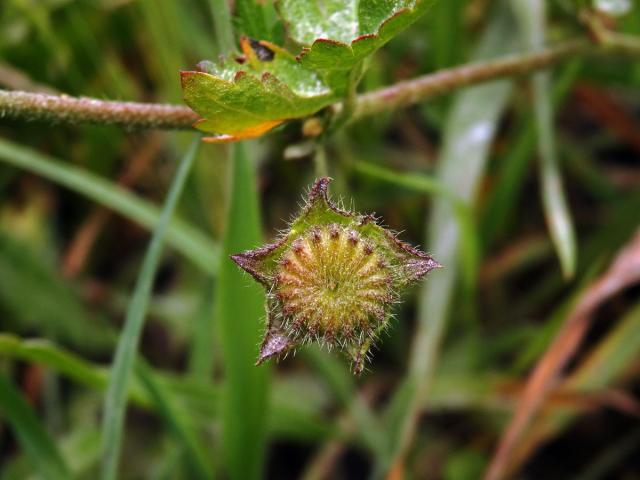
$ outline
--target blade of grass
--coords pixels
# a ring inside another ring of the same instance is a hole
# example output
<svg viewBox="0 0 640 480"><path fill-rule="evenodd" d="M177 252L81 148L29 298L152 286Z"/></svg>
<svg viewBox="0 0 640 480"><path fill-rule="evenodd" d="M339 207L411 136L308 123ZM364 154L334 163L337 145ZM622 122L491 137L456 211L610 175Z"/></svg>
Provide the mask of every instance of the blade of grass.
<svg viewBox="0 0 640 480"><path fill-rule="evenodd" d="M65 480L71 478L70 472L54 442L30 406L15 387L2 375L0 375L0 413L12 427L21 445L35 467L42 477L48 480Z"/></svg>
<svg viewBox="0 0 640 480"><path fill-rule="evenodd" d="M170 379L154 372L147 366L139 362L136 366L136 376L128 392L128 399L142 407L153 409L165 419L179 442L181 442L192 470L191 478L212 478L212 474L206 460L206 456L198 443L186 418L187 413L192 414L193 410L188 407L188 398L185 402L185 394L189 395L185 389ZM48 342L35 340L21 341L16 337L0 334L0 355L42 364L55 371L86 385L102 390L106 389L108 377L105 369L94 366L80 358L58 349ZM215 400L217 391L205 392L207 401L211 402ZM179 405L175 400L181 400Z"/></svg>
<svg viewBox="0 0 640 480"><path fill-rule="evenodd" d="M214 285L212 281L207 281L202 291L202 298L194 320L191 340L191 344L189 362L189 370L193 378L197 379L203 382L207 382L211 380L214 367L214 351L212 347L214 342L215 326L213 319L214 306L215 306L213 293L214 289Z"/></svg>
<svg viewBox="0 0 640 480"><path fill-rule="evenodd" d="M429 27L427 33L429 37L435 69L438 70L459 64L462 59L462 49L465 43L465 39L460 37L465 34L466 30L464 27L464 9L467 0L450 0L435 2L427 16L426 21Z"/></svg>
<svg viewBox="0 0 640 480"><path fill-rule="evenodd" d="M214 25L216 42L219 50L219 54L224 55L230 54L235 48L234 37L229 4L227 0L209 0L210 10Z"/></svg>
<svg viewBox="0 0 640 480"><path fill-rule="evenodd" d="M534 111L537 131L538 151L540 159L540 178L545 216L552 240L559 258L564 277L568 280L575 275L577 250L573 222L567 204L559 168L553 130L553 110L551 96L551 82L549 72L535 73L532 79L534 102ZM546 14L546 2L542 0L510 0L519 22L527 47L533 51L542 49L544 45Z"/></svg>
<svg viewBox="0 0 640 480"><path fill-rule="evenodd" d="M428 245L431 252L445 268L424 283L419 300L419 322L411 354L409 371L395 395L387 413L390 422L389 435L389 456L382 461L382 469L394 468L394 473L402 471L403 458L407 453L417 425L417 417L433 375L439 348L445 329L449 307L455 285L458 260L457 252L460 233L449 200L435 197L431 218L428 223ZM456 96L447 120L443 150L440 155L437 179L465 202L471 203L475 196L484 169L498 121L506 105L511 89L510 81L500 81L464 90ZM502 54L516 46L514 40L513 21L505 8L501 7L491 22L475 57L485 58Z"/></svg>
<svg viewBox="0 0 640 480"><path fill-rule="evenodd" d="M148 202L139 198L123 188L80 168L65 163L22 146L0 138L0 160L15 167L24 169L68 188L97 202L148 229L152 230L158 222L160 215L159 209ZM167 234L167 242L205 272L215 276L219 260L217 245L204 234L188 224L178 219L172 219Z"/></svg>
<svg viewBox="0 0 640 480"><path fill-rule="evenodd" d="M585 360L576 370L557 390L564 390L583 393L594 393L605 390L623 377L628 367L633 368L633 364L637 359L640 352L640 303L627 313L604 339L589 352ZM577 412L565 408L556 413L544 415L540 420L535 422L510 460L509 472L515 472L540 445L560 432L570 424L577 416Z"/></svg>
<svg viewBox="0 0 640 480"><path fill-rule="evenodd" d="M536 145L536 125L531 112L526 112L519 123L518 131L511 143L503 160L501 169L496 179L495 186L489 194L482 224L482 230L486 246L493 245L496 239L503 235L515 213L524 189L523 185L526 179L526 173ZM564 102L582 67L582 61L574 60L564 66L553 86L553 102L555 109Z"/></svg>
<svg viewBox="0 0 640 480"><path fill-rule="evenodd" d="M356 425L361 442L372 452L377 455L381 455L386 447L384 432L379 421L372 413L371 409L357 393L354 387L352 378L344 365L317 348L308 348L305 352L305 357L311 365L322 377L335 396L341 407L346 409Z"/></svg>
<svg viewBox="0 0 640 480"><path fill-rule="evenodd" d="M200 140L199 136L193 140L192 144L180 163L171 184L160 217L145 255L142 265L127 312L124 326L119 339L110 375L109 383L104 404L103 429L103 458L102 479L113 480L116 476L121 447L127 390L150 297L153 282L160 259L165 235L170 221L189 173L198 151Z"/></svg>
<svg viewBox="0 0 640 480"><path fill-rule="evenodd" d="M637 359L640 352L640 303L625 315L608 335L592 349L586 358L566 382L567 388L584 391L594 391L604 388L611 383L619 376Z"/></svg>
<svg viewBox="0 0 640 480"><path fill-rule="evenodd" d="M202 479L213 478L213 473L206 456L189 421L184 412L179 411L173 401L172 396L154 376L149 366L141 360L136 363L135 369L138 377L157 406L159 411L168 424L176 438L182 445L187 460L187 464L190 468L190 477Z"/></svg>
<svg viewBox="0 0 640 480"><path fill-rule="evenodd" d="M322 410L327 405L318 401L314 393L302 390L294 383L281 380L274 384L270 399L272 406L268 427L270 435L305 441L320 441L342 435L342 431L323 417ZM65 350L46 340L38 339L24 340L11 334L0 334L0 358L17 359L42 365L76 383L98 391L106 390L108 379L108 371L101 366L95 365L76 355ZM180 411L187 412L192 419L205 423L216 421L219 416L220 393L218 388L209 383L201 383L153 370L155 382L160 384L162 390L171 392ZM128 401L146 410L157 411L158 407L138 376L134 376L128 390Z"/></svg>
<svg viewBox="0 0 640 480"><path fill-rule="evenodd" d="M266 438L266 421L269 409L268 395L269 377L268 366L255 367L261 335L264 328L263 290L228 259L229 255L255 247L261 242L260 223L255 167L247 157L244 144L233 145L231 191L228 207L226 227L223 243L223 259L220 266L216 293L220 346L223 360L224 382L222 397L222 444L227 473L231 479L248 480L260 478L264 459Z"/></svg>
<svg viewBox="0 0 640 480"><path fill-rule="evenodd" d="M176 10L180 5L174 2L158 2L150 0L142 0L135 3L135 22L144 33L141 37L146 51L153 51L154 55L146 55L143 60L148 63L149 71L153 72L155 78L161 84L162 98L169 100L176 101L181 98L180 84L177 80L177 72L186 65L182 49L184 36L179 27L179 14Z"/></svg>

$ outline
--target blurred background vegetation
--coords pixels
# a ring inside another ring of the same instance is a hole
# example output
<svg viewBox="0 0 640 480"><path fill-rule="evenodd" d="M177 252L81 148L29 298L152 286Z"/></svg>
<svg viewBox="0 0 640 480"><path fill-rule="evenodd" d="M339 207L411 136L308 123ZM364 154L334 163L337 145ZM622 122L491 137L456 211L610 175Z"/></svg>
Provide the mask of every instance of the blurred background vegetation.
<svg viewBox="0 0 640 480"><path fill-rule="evenodd" d="M200 146L160 256L128 396L119 478L403 478L456 480L482 478L492 464L492 478L565 479L640 478L640 237L640 61L601 50L599 55L571 59L546 74L493 82L357 122L337 132L324 146L334 194L363 213L375 211L402 239L422 246L444 265L407 295L362 377L352 378L346 361L337 354L306 348L270 366L252 367L262 327L262 293L224 254L270 241L295 212L304 190L314 179L313 145L302 135L302 122L293 122L239 148ZM96 477L109 442L103 415L110 367L123 324L150 239L178 164L193 153L194 133L128 131L113 127L0 121L0 479ZM83 0L3 0L0 5L0 88L151 102L182 102L178 72L221 52L214 31L221 10L219 1ZM584 12L619 34L640 36L640 9L635 1L440 0L412 27L394 39L372 58L360 87L361 92L472 61L532 50L588 34ZM256 8L271 23L274 19L271 2L236 1L235 33L249 32Z"/></svg>

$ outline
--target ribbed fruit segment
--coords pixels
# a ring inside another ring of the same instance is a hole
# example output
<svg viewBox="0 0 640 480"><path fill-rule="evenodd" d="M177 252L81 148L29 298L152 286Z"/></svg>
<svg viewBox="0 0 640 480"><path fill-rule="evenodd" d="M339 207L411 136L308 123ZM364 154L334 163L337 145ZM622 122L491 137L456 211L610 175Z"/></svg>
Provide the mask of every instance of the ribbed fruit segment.
<svg viewBox="0 0 640 480"><path fill-rule="evenodd" d="M310 189L305 206L286 231L274 243L232 255L231 259L263 285L267 293L267 328L258 358L258 365L271 357L281 356L307 342L315 341L328 348L339 347L350 357L355 375L362 372L370 349L389 321L392 304L398 301L401 291L440 265L433 258L401 241L396 235L380 226L374 217L344 210L329 200L327 190L330 178L319 178Z"/></svg>
<svg viewBox="0 0 640 480"><path fill-rule="evenodd" d="M394 297L391 269L379 255L371 243L354 230L334 224L316 227L294 241L282 255L276 277L274 294L282 306L283 326L297 338L308 336L340 341L373 334L378 325L384 322L389 307Z"/></svg>

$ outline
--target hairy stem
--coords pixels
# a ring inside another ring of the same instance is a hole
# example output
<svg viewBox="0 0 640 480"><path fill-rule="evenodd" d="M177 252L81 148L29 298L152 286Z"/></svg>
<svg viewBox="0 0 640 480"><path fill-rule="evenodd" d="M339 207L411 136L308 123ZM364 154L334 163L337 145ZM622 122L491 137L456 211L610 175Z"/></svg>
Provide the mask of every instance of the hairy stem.
<svg viewBox="0 0 640 480"><path fill-rule="evenodd" d="M362 117L411 105L429 98L449 93L460 88L501 78L527 74L548 67L579 55L591 52L595 50L592 44L587 40L575 40L563 44L533 53L512 55L494 60L472 63L440 71L414 79L400 82L385 88L363 94L358 97L354 117Z"/></svg>
<svg viewBox="0 0 640 480"><path fill-rule="evenodd" d="M199 117L189 108L177 105L113 101L107 101L83 97L73 97L65 95L55 95L17 91L10 91L0 90L0 118L34 120L52 123L78 124L85 123L120 126L132 129L190 129L192 125Z"/></svg>
<svg viewBox="0 0 640 480"><path fill-rule="evenodd" d="M623 35L610 35L602 46L595 45L586 39L573 40L532 53L513 55L494 60L468 64L440 71L357 96L352 104L354 119L408 106L436 96L446 94L463 87L490 81L500 78L527 74L562 62L580 55L602 52L618 51L640 55L640 42ZM110 101L14 91L0 90L0 118L38 120L53 123L88 123L117 125L129 128L189 129L199 117L187 107L176 105ZM332 106L337 113L344 108L342 104Z"/></svg>

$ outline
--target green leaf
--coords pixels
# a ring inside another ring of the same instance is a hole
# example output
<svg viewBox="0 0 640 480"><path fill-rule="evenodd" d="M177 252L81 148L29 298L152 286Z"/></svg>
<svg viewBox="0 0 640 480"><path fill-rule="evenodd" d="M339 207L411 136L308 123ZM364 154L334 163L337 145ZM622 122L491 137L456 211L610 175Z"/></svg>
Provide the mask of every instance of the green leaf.
<svg viewBox="0 0 640 480"><path fill-rule="evenodd" d="M302 65L321 74L325 81L337 95L344 95L348 90L350 73L362 61L415 21L431 4L433 0L360 0L319 2L315 0L281 0L278 4L279 11L287 26L289 35L298 43L305 46L299 58Z"/></svg>
<svg viewBox="0 0 640 480"><path fill-rule="evenodd" d="M172 216L198 150L200 139L196 138L180 163L171 185L159 220L145 255L144 259L127 312L124 327L119 339L111 370L108 389L105 398L105 410L103 420L103 462L102 479L113 480L116 476L121 445L128 386L150 298L153 283L160 259L165 236Z"/></svg>
<svg viewBox="0 0 640 480"><path fill-rule="evenodd" d="M57 448L55 442L49 435L32 409L19 392L4 376L0 375L0 415L7 420L13 429L22 447L41 476L48 480L65 480L71 478L69 470Z"/></svg>
<svg viewBox="0 0 640 480"><path fill-rule="evenodd" d="M332 103L336 98L315 72L305 68L288 52L268 42L250 40L245 37L240 41L244 54L243 63L227 60L219 63L203 62L199 65L203 71L181 71L185 102L197 113L204 118L194 125L201 131L219 134L215 137L206 137L207 142L230 141L259 136L286 120L307 116Z"/></svg>
<svg viewBox="0 0 640 480"><path fill-rule="evenodd" d="M241 39L242 56L217 63L201 62L198 71L182 71L182 83L185 102L203 118L194 125L202 131L218 135L204 139L213 142L225 142L258 137L286 120L305 117L344 97L352 90L360 76L363 60L416 20L433 0L371 0L343 2L334 1L320 4L310 0L283 0L278 4L280 13L288 27L291 37L304 46L301 54L297 57L264 39L270 36L262 10L249 22L247 2L238 4L247 31L259 36L257 40Z"/></svg>

